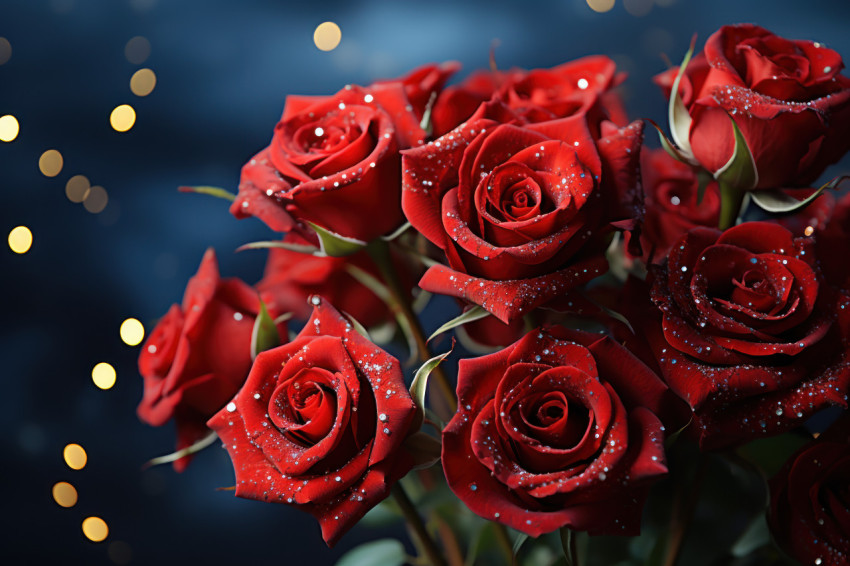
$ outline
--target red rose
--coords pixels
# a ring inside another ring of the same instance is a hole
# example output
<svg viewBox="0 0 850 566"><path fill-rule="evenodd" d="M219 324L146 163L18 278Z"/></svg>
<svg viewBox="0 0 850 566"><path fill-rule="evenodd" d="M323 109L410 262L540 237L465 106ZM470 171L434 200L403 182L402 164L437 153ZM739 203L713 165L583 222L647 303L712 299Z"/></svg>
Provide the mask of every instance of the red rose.
<svg viewBox="0 0 850 566"><path fill-rule="evenodd" d="M682 98L692 121L686 125L687 140L676 140L704 167L714 174L733 156L734 138L728 112L741 130L754 157L758 176L757 189L809 185L822 173L826 166L838 160L850 147L850 139L846 134L850 125L850 80L839 73L844 65L839 54L818 43L780 38L757 25L723 26L708 39L703 52L690 63L680 84ZM655 78L668 95L679 69L672 69Z"/></svg>
<svg viewBox="0 0 850 566"><path fill-rule="evenodd" d="M663 149L650 150L644 148L641 155L641 170L645 195L646 212L641 233L642 249L647 260L666 256L671 246L675 243L690 229L697 226L716 227L719 221L720 205L720 197L717 183L713 180L708 183L701 202L697 203L699 182L693 168L674 159Z"/></svg>
<svg viewBox="0 0 850 566"><path fill-rule="evenodd" d="M624 126L628 121L618 96L609 90L621 82L622 75L616 75L616 64L606 56L589 56L548 69L536 69L532 70L512 69L508 71L476 72L459 85L448 87L437 100L433 113L434 132L439 136L447 133L472 116L478 106L492 98L501 101L529 122L540 122L577 115L586 115L594 137L598 137L600 121L607 119Z"/></svg>
<svg viewBox="0 0 850 566"><path fill-rule="evenodd" d="M385 81L366 87L350 86L329 97L288 97L281 121L277 124L271 145L255 156L243 168L238 195L230 210L238 218L256 216L277 232L297 231L305 238L316 240L309 222L346 237L368 241L390 232L404 222L400 207L400 157L397 150L423 142L426 136L419 124L422 109L412 107L409 97L422 98L422 84L439 87L454 69L432 70L418 79L428 79L420 84L409 77L400 81Z"/></svg>
<svg viewBox="0 0 850 566"><path fill-rule="evenodd" d="M642 363L610 338L556 327L533 332L498 353L459 361L458 384L459 410L443 431L442 463L450 488L475 513L535 537L565 526L595 534L635 535L640 531L641 510L650 483L665 474L664 428L656 413L666 411L673 398L661 380Z"/></svg>
<svg viewBox="0 0 850 566"><path fill-rule="evenodd" d="M347 270L347 266L354 266L381 280L374 263L365 251L343 257L320 257L273 247L269 252L263 279L255 286L268 306L274 305L278 312L290 312L300 319L306 319L311 311L307 298L313 295L323 296L340 310L348 314L367 327L371 328L387 322L394 322L394 315L384 301L356 280ZM393 264L405 289L409 292L415 285L415 273L405 258L393 256ZM286 240L297 241L289 235Z"/></svg>
<svg viewBox="0 0 850 566"><path fill-rule="evenodd" d="M236 496L295 505L313 515L321 525L323 537L330 547L369 510L389 495L390 486L412 468L413 458L400 446L408 435L415 413L415 406L404 383L398 361L361 336L334 308L315 297L313 315L299 335L291 343L258 354L244 386L228 405L209 420L208 425L218 433L233 462L236 478Z"/></svg>
<svg viewBox="0 0 850 566"><path fill-rule="evenodd" d="M449 266L431 266L419 283L423 289L464 299L485 308L506 323L603 273L607 266L604 256L609 221L633 218L640 214L640 194L637 187L639 149L642 139L642 124L638 122L620 130L610 123L602 123L602 139L594 143L583 115L521 127L506 122L521 120L500 103L487 103L469 120L450 133L426 145L403 152L403 184L402 207L411 225L445 252ZM632 208L617 206L623 200L633 201Z"/></svg>
<svg viewBox="0 0 850 566"><path fill-rule="evenodd" d="M849 297L824 284L809 238L794 238L788 230L774 223L748 222L723 231L704 228L693 228L669 253L666 266L654 266L651 297L664 317L660 325L651 311L640 313L631 320L644 330L669 386L692 406L704 449L740 444L751 439L791 429L822 408L832 405L845 405L850 379L850 318Z"/></svg>
<svg viewBox="0 0 850 566"><path fill-rule="evenodd" d="M143 345L139 358L139 370L144 379L144 394L137 411L140 419L153 426L161 426L174 417L177 431L177 450L190 446L210 433L205 424L208 418L224 406L241 387L251 366L251 341L254 322L260 307L257 291L238 279L220 279L214 251L210 248L206 253L197 274L188 282L181 307L175 304L159 322ZM191 459L185 456L174 463L175 470L183 471ZM277 327L281 337L287 337L286 324Z"/></svg>
<svg viewBox="0 0 850 566"><path fill-rule="evenodd" d="M826 566L850 566L850 419L846 411L841 418L815 440L793 455L778 474L770 480L771 503L768 515L768 521L775 540L793 557L802 563Z"/></svg>

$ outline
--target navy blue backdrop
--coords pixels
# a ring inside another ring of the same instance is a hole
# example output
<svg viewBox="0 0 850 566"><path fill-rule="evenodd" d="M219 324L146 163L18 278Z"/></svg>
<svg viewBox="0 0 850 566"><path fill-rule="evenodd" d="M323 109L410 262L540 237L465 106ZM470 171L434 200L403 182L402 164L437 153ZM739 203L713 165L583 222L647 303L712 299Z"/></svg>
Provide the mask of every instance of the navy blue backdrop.
<svg viewBox="0 0 850 566"><path fill-rule="evenodd" d="M172 450L173 429L142 426L134 414L142 390L135 364L137 348L124 345L117 334L121 321L133 315L148 329L181 294L207 246L216 247L223 275L238 275L252 283L261 276L263 252L231 253L240 243L270 237L260 221L232 219L223 200L177 193L179 184L209 184L236 190L241 164L268 143L287 94L331 93L345 85L398 75L421 63L454 59L465 65L460 76L488 64L488 51L495 38L498 66L547 67L587 54L610 54L630 76L623 89L630 116L664 119L665 101L649 79L665 67L660 52L680 61L693 32L703 40L722 24L752 21L787 37L819 40L850 58L850 4L846 1L635 0L599 14L584 0L452 1L290 2L266 0L3 0L0 4L0 32L12 54L0 67L0 115L15 115L21 130L14 142L0 142L0 231L25 224L35 236L30 252L18 256L5 245L0 254L2 297L0 336L0 447L4 513L0 513L0 560L5 564L302 564L329 564L355 543L381 535L376 531L356 529L331 551L324 549L315 521L291 508L241 500L214 488L233 485L232 469L223 450L209 448L181 475L166 467L141 471L143 461ZM106 189L110 202L96 215L65 198L65 182L78 173ZM327 19L340 25L343 42L331 52L320 52L313 43L313 29ZM153 68L158 81L153 92L142 99L130 93L129 78L141 67ZM110 127L109 114L119 104L132 104L138 116L133 129L121 134ZM117 384L106 392L93 386L90 369L102 360L117 368ZM104 518L110 530L107 540L93 544L82 535L81 520L92 515ZM80 494L76 506L67 509L55 504L50 490L58 480L72 483ZM55 178L40 174L39 155L51 148L61 151L65 165ZM79 442L88 453L88 465L75 472L62 459L64 445ZM148 39L151 49L146 61L132 64L125 55L125 44L136 35ZM0 41L0 63L9 52Z"/></svg>

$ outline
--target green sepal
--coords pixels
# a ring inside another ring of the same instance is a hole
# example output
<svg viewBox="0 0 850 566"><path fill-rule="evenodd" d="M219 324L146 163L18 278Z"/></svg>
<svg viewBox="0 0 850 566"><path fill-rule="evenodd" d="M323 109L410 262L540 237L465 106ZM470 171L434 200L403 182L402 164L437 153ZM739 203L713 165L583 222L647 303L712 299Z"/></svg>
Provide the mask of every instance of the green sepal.
<svg viewBox="0 0 850 566"><path fill-rule="evenodd" d="M422 431L417 431L408 437L403 444L403 448L413 456L413 470L426 469L437 463L440 459L442 446L440 440Z"/></svg>
<svg viewBox="0 0 850 566"><path fill-rule="evenodd" d="M354 254L366 247L367 242L344 236L334 233L322 227L310 222L307 222L316 233L319 239L321 254L330 257L342 257Z"/></svg>
<svg viewBox="0 0 850 566"><path fill-rule="evenodd" d="M189 192L208 195L223 199L232 202L236 199L236 195L220 187L204 186L182 186L177 188L179 192Z"/></svg>
<svg viewBox="0 0 850 566"><path fill-rule="evenodd" d="M780 190L767 190L753 191L750 195L754 203L765 211L777 214L789 214L801 210L810 204L828 189L834 189L842 182L850 177L850 176L841 176L835 178L821 186L818 190L804 200L798 200Z"/></svg>
<svg viewBox="0 0 850 566"><path fill-rule="evenodd" d="M312 245L296 244L283 241L258 241L256 242L250 242L239 247L235 250L238 252L250 249L284 249L295 252L316 256L321 254L320 249Z"/></svg>
<svg viewBox="0 0 850 566"><path fill-rule="evenodd" d="M732 155L725 165L715 172L714 177L721 183L740 191L748 191L754 188L758 182L758 173L753 156L741 131L731 115L727 115L731 121L734 137L734 146Z"/></svg>
<svg viewBox="0 0 850 566"><path fill-rule="evenodd" d="M696 204L701 206L708 185L712 180L712 176L709 172L704 169L700 168L697 172L698 188L697 196L697 200Z"/></svg>
<svg viewBox="0 0 850 566"><path fill-rule="evenodd" d="M730 550L731 554L736 558L740 558L748 555L754 551L770 543L770 533L765 514L760 512L751 522L746 529L733 545Z"/></svg>
<svg viewBox="0 0 850 566"><path fill-rule="evenodd" d="M274 320L269 314L264 302L258 298L261 307L255 320L251 336L251 344L250 351L252 360L256 358L259 353L270 349L279 346L281 342L280 336Z"/></svg>
<svg viewBox="0 0 850 566"><path fill-rule="evenodd" d="M157 465L174 462L182 458L196 453L211 445L218 437L215 432L210 432L208 435L189 446L164 456L154 458L150 460L143 465L142 469L146 469Z"/></svg>
<svg viewBox="0 0 850 566"><path fill-rule="evenodd" d="M483 318L491 314L489 312L479 305L475 305L458 316L440 326L428 339L429 342L437 336L454 328Z"/></svg>
<svg viewBox="0 0 850 566"><path fill-rule="evenodd" d="M442 354L436 355L424 363L416 372L410 387L410 392L412 399L417 407L417 411L411 426L411 430L419 430L424 422L425 414L425 397L427 389L428 378L435 368L452 353L453 348Z"/></svg>
<svg viewBox="0 0 850 566"><path fill-rule="evenodd" d="M680 65L676 78L673 83L668 106L668 119L670 127L672 140L678 148L678 152L685 156L688 162L693 163L694 158L689 139L689 133L692 120L679 92L680 82L693 55L697 35L693 35L689 48Z"/></svg>
<svg viewBox="0 0 850 566"><path fill-rule="evenodd" d="M573 556L572 548L575 543L573 539L575 533L567 527L563 527L559 529L559 535L566 564L566 566L576 566Z"/></svg>
<svg viewBox="0 0 850 566"><path fill-rule="evenodd" d="M423 117L420 123L420 128L426 133L426 138L431 136L433 132L432 116L433 106L437 97L437 92L433 91L430 95L429 99L424 110Z"/></svg>
<svg viewBox="0 0 850 566"><path fill-rule="evenodd" d="M682 152L666 135L658 124L654 121L650 119L643 119L655 128L659 136L659 138L662 148L673 158L680 162L690 165L694 164L693 158Z"/></svg>

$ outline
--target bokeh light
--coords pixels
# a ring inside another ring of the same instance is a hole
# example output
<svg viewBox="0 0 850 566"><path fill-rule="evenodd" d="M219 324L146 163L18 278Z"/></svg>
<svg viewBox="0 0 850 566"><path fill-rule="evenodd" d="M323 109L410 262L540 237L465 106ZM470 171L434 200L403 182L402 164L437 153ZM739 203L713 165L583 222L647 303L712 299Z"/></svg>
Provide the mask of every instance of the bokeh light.
<svg viewBox="0 0 850 566"><path fill-rule="evenodd" d="M631 15L637 17L642 17L648 15L653 6L653 0L623 0L623 5L626 11Z"/></svg>
<svg viewBox="0 0 850 566"><path fill-rule="evenodd" d="M82 203L86 198L91 188L88 178L82 175L75 175L67 181L65 189L65 194L70 201L76 203Z"/></svg>
<svg viewBox="0 0 850 566"><path fill-rule="evenodd" d="M129 40L125 46L125 57L129 62L137 65L145 62L151 54L151 46L149 41L143 36L135 36Z"/></svg>
<svg viewBox="0 0 850 566"><path fill-rule="evenodd" d="M63 453L63 457L67 465L74 470L80 470L84 468L87 462L87 454L81 445L72 443L65 446Z"/></svg>
<svg viewBox="0 0 850 566"><path fill-rule="evenodd" d="M64 164L63 158L59 150L51 149L44 152L39 159L39 169L44 176L51 177L55 177L60 173Z"/></svg>
<svg viewBox="0 0 850 566"><path fill-rule="evenodd" d="M10 60L12 54L12 50L10 42L4 37L0 37L0 65L4 64Z"/></svg>
<svg viewBox="0 0 850 566"><path fill-rule="evenodd" d="M13 141L18 136L20 129L17 119L11 115L5 115L0 118L0 141L9 142Z"/></svg>
<svg viewBox="0 0 850 566"><path fill-rule="evenodd" d="M106 539L108 535L108 527L105 521L98 517L92 516L83 520L82 525L82 529L85 537L94 542L100 542Z"/></svg>
<svg viewBox="0 0 850 566"><path fill-rule="evenodd" d="M77 503L78 495L74 486L67 482L57 482L52 489L52 495L57 504L63 507L68 508L72 507Z"/></svg>
<svg viewBox="0 0 850 566"><path fill-rule="evenodd" d="M110 124L117 132L126 132L132 128L136 119L136 113L132 106L126 104L122 104L113 109L110 115Z"/></svg>
<svg viewBox="0 0 850 566"><path fill-rule="evenodd" d="M593 11L601 13L607 12L611 10L615 4L615 0L587 0L587 4Z"/></svg>
<svg viewBox="0 0 850 566"><path fill-rule="evenodd" d="M144 338L145 332L144 327L140 321L134 318L128 318L121 323L120 330L120 335L123 342L130 346L135 346L141 343Z"/></svg>
<svg viewBox="0 0 850 566"><path fill-rule="evenodd" d="M30 250L33 239L32 232L25 226L17 226L11 230L8 236L8 245L12 251L18 254L23 254Z"/></svg>
<svg viewBox="0 0 850 566"><path fill-rule="evenodd" d="M104 362L100 362L93 367L91 374L92 380L97 387L104 390L107 390L114 386L116 379L116 371L111 364Z"/></svg>
<svg viewBox="0 0 850 566"><path fill-rule="evenodd" d="M336 48L339 44L341 40L341 31L339 27L336 23L328 21L322 23L315 29L313 37L316 47L323 51L330 51Z"/></svg>
<svg viewBox="0 0 850 566"><path fill-rule="evenodd" d="M154 90L156 83L156 75L150 68L144 68L135 72L131 78L130 83L131 90L134 95L142 97L149 95Z"/></svg>
<svg viewBox="0 0 850 566"><path fill-rule="evenodd" d="M106 206L108 202L108 195L106 191L103 187L95 185L91 187L83 202L83 205L87 211L96 214L101 212Z"/></svg>

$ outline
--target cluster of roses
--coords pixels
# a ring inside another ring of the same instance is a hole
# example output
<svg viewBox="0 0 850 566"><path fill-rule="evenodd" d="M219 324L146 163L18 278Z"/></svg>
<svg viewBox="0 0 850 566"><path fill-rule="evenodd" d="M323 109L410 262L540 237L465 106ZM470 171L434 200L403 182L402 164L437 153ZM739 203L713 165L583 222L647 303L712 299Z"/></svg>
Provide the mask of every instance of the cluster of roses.
<svg viewBox="0 0 850 566"><path fill-rule="evenodd" d="M792 458L771 484L770 528L791 554L809 563L850 564L850 421L846 412L850 367L850 200L823 195L795 216L734 225L746 192L757 202L799 202L788 189L805 189L850 148L850 85L839 54L815 42L786 40L751 24L721 28L690 63L656 77L670 99L673 143L655 151L643 147L643 122L629 123L614 88L623 80L607 57L588 57L547 70L479 71L458 85L442 88L456 65L426 66L398 79L345 88L332 96L289 97L271 144L247 163L231 211L238 217L255 216L286 238L271 244L265 276L255 287L220 277L211 251L188 286L182 306L173 306L143 346L139 363L146 384L138 415L155 426L175 419L180 450L216 431L234 463L237 496L296 505L317 517L328 545L334 543L423 459L421 436L440 419L423 417L421 401L407 391L399 361L371 342L365 330L395 323L416 336L423 362L429 358L411 305L413 290L448 295L466 306L469 321L458 333L493 353L459 361L456 398L441 399L444 407L459 407L440 433L442 469L453 492L476 514L534 536L564 527L600 534L636 535L650 484L666 473L665 439L681 428L706 450L727 448L796 428L825 407L845 408L833 426ZM607 323L607 333L567 329L567 323L589 318ZM617 279L607 271L647 265L648 278ZM299 334L289 337L286 313L308 321ZM174 465L185 468L190 449Z"/></svg>

